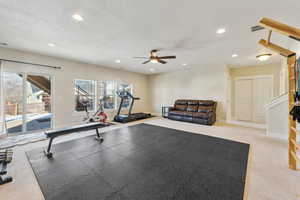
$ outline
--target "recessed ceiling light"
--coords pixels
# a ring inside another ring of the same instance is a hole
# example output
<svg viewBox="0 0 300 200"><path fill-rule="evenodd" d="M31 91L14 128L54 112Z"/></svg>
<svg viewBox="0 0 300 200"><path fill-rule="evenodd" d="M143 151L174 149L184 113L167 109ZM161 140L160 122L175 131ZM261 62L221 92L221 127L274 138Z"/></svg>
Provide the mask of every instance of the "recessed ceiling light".
<svg viewBox="0 0 300 200"><path fill-rule="evenodd" d="M74 14L73 16L72 14L73 19L77 21L83 21L83 17L82 16L78 14Z"/></svg>
<svg viewBox="0 0 300 200"><path fill-rule="evenodd" d="M156 70L154 68L150 68L150 71L153 72Z"/></svg>
<svg viewBox="0 0 300 200"><path fill-rule="evenodd" d="M232 57L233 58L238 57L238 55L237 54L233 54Z"/></svg>
<svg viewBox="0 0 300 200"><path fill-rule="evenodd" d="M115 63L120 63L122 61L119 60L115 60Z"/></svg>
<svg viewBox="0 0 300 200"><path fill-rule="evenodd" d="M56 45L53 43L48 43L48 46L53 47Z"/></svg>
<svg viewBox="0 0 300 200"><path fill-rule="evenodd" d="M265 61L269 59L269 58L273 55L268 53L266 54L261 54L255 57L260 61Z"/></svg>
<svg viewBox="0 0 300 200"><path fill-rule="evenodd" d="M185 63L183 63L182 66L187 66L187 64Z"/></svg>
<svg viewBox="0 0 300 200"><path fill-rule="evenodd" d="M216 33L218 34L222 34L226 32L226 29L225 28L221 28L217 30Z"/></svg>

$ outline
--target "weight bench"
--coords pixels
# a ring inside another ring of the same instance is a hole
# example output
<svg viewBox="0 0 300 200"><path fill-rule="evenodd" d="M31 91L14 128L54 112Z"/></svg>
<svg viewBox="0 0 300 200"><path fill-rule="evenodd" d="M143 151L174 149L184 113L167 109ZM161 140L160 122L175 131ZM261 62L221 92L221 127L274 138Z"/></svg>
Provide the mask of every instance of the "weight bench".
<svg viewBox="0 0 300 200"><path fill-rule="evenodd" d="M67 134L84 131L93 130L93 129L96 130L96 137L95 139L101 142L105 141L104 140L101 133L101 136L98 129L99 128L101 128L106 127L110 125L109 123L103 123L97 122L95 123L91 123L64 128L59 129L55 130L46 131L45 134L47 138L50 138L47 150L44 151L45 155L49 158L51 158L53 157L53 153L51 151L52 141L53 143L54 138Z"/></svg>
<svg viewBox="0 0 300 200"><path fill-rule="evenodd" d="M14 179L10 176L9 176L4 177L2 176L7 174L7 164L11 162L12 160L13 151L11 149L7 149L5 150L1 150L0 153L0 185L10 182Z"/></svg>

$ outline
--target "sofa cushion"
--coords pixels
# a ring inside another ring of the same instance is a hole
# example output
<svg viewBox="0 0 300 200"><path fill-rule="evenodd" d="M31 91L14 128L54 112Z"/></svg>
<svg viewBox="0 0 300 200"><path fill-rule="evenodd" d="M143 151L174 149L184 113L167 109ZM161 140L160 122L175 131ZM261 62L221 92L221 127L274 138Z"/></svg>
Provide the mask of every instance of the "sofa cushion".
<svg viewBox="0 0 300 200"><path fill-rule="evenodd" d="M175 105L187 105L188 100L187 102L187 100L184 100L180 99L182 100L177 100L175 101Z"/></svg>
<svg viewBox="0 0 300 200"><path fill-rule="evenodd" d="M167 114L172 115L177 115L184 116L184 112L183 111L173 110L171 111Z"/></svg>
<svg viewBox="0 0 300 200"><path fill-rule="evenodd" d="M192 105L188 104L187 108L187 112L197 112L198 110L198 105Z"/></svg>
<svg viewBox="0 0 300 200"><path fill-rule="evenodd" d="M197 100L188 100L187 103L189 105L198 105L199 103L199 101Z"/></svg>
<svg viewBox="0 0 300 200"><path fill-rule="evenodd" d="M198 103L199 101L199 106L214 106L215 102L210 100L199 100Z"/></svg>
<svg viewBox="0 0 300 200"><path fill-rule="evenodd" d="M187 105L185 105L175 104L175 110L182 111L186 111L187 107Z"/></svg>
<svg viewBox="0 0 300 200"><path fill-rule="evenodd" d="M193 117L193 114L196 112L184 112L184 116L191 117Z"/></svg>
<svg viewBox="0 0 300 200"><path fill-rule="evenodd" d="M210 116L206 113L198 112L194 112L193 115L194 118L208 119L209 117Z"/></svg>
<svg viewBox="0 0 300 200"><path fill-rule="evenodd" d="M204 113L213 112L213 107L211 106L199 106L198 108L198 112Z"/></svg>

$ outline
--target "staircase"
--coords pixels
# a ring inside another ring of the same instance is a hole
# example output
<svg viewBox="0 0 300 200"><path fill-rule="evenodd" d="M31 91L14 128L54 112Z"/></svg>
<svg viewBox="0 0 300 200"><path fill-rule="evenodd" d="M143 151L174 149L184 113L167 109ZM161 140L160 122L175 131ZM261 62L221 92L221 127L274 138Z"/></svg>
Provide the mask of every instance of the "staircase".
<svg viewBox="0 0 300 200"><path fill-rule="evenodd" d="M268 136L285 140L287 141L288 139L288 119L289 115L288 106L288 94L286 93L275 98L268 104L265 106L266 110L266 131Z"/></svg>

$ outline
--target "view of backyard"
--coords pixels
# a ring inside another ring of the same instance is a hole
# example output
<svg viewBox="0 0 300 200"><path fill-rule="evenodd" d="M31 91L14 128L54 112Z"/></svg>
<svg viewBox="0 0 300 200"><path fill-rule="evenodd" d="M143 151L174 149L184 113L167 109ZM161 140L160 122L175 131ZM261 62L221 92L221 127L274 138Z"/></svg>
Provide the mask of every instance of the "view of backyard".
<svg viewBox="0 0 300 200"><path fill-rule="evenodd" d="M52 116L51 111L51 82L49 76L45 76L27 75L8 72L3 72L4 107L4 131L8 133L17 133L35 131L50 128Z"/></svg>

